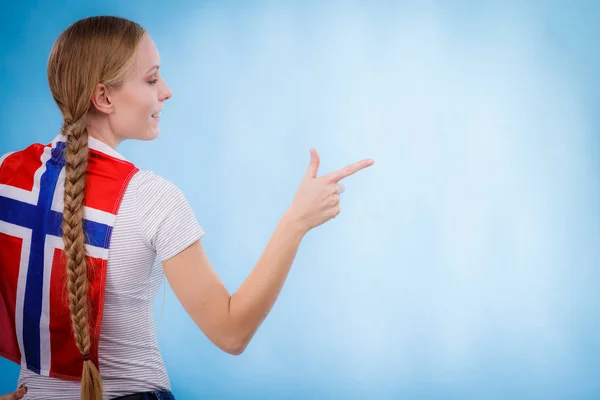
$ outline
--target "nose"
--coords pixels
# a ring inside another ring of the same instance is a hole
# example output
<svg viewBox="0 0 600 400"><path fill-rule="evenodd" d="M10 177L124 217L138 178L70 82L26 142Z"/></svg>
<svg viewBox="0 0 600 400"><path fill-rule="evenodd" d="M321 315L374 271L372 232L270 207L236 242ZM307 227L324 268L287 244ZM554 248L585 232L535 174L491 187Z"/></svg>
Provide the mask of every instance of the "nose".
<svg viewBox="0 0 600 400"><path fill-rule="evenodd" d="M172 92L171 90L165 82L164 85L161 95L160 100L163 101L170 99L172 96Z"/></svg>

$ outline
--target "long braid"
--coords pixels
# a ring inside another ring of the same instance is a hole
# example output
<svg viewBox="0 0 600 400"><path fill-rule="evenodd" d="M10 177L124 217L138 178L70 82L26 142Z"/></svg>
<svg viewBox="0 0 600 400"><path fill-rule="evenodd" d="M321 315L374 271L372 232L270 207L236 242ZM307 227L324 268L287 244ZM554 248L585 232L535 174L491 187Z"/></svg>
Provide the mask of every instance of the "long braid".
<svg viewBox="0 0 600 400"><path fill-rule="evenodd" d="M88 296L89 279L92 266L86 264L85 241L86 233L84 229L83 210L88 162L88 119L95 111L92 99L98 84L102 84L111 91L120 89L135 62L138 46L146 30L140 25L124 18L108 16L87 17L74 23L59 36L50 53L47 71L51 93L62 114L64 121L62 132L67 137L66 150L66 175L64 188L63 239L67 262L67 282L65 286L68 292L72 327L76 345L84 360L81 383L81 400L102 400L102 382L97 368L90 358L93 337L90 325L91 306Z"/></svg>
<svg viewBox="0 0 600 400"><path fill-rule="evenodd" d="M66 148L66 174L64 187L63 234L64 248L67 258L67 286L69 298L72 326L77 346L84 359L81 384L81 399L90 400L102 400L102 382L97 368L89 357L91 345L90 334L88 295L88 279L85 248L85 235L83 223L83 210L89 149L88 144L88 135L85 116L65 128L67 139Z"/></svg>

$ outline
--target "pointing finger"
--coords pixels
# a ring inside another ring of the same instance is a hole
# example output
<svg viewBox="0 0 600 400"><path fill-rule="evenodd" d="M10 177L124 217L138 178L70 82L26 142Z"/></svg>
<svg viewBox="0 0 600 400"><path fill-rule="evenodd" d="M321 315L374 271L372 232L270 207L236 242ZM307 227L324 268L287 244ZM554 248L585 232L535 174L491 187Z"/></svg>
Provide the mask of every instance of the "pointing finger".
<svg viewBox="0 0 600 400"><path fill-rule="evenodd" d="M335 171L324 176L326 179L332 182L338 182L343 179L349 176L354 174L359 171L372 165L375 162L371 159L366 159L359 161L349 165L337 171Z"/></svg>

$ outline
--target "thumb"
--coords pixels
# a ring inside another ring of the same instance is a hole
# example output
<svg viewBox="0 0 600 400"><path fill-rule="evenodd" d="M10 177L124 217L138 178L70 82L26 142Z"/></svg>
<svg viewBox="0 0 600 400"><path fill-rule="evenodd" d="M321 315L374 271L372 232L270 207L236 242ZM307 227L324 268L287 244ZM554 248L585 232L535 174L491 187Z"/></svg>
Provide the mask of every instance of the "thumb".
<svg viewBox="0 0 600 400"><path fill-rule="evenodd" d="M320 160L319 156L316 150L311 148L310 151L311 157L309 166L307 172L306 177L309 178L316 178L319 166Z"/></svg>

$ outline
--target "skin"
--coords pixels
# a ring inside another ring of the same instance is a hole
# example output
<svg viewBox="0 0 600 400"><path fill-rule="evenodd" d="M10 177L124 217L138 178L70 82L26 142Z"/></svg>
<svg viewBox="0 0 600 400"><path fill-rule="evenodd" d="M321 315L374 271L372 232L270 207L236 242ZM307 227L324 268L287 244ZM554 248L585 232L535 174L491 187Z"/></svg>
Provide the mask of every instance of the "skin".
<svg viewBox="0 0 600 400"><path fill-rule="evenodd" d="M128 139L149 140L155 139L160 134L159 119L151 115L162 110L165 101L172 97L172 92L160 75L160 56L155 44L149 35L145 35L141 40L134 65L126 77L123 86L117 89L112 89L101 83L98 84L92 98L94 109L88 124L88 134L116 149L121 142Z"/></svg>
<svg viewBox="0 0 600 400"><path fill-rule="evenodd" d="M255 333L270 311L279 295L293 262L302 239L308 231L337 216L340 212L338 189L343 192L343 185L339 181L372 164L368 159L353 164L341 170L316 178L320 158L315 150L311 150L311 162L290 207L281 218L264 251L254 268L238 290L231 297L215 272L199 240L177 255L162 264L168 280L180 302L197 325L216 346L233 355L241 354L247 346Z"/></svg>

